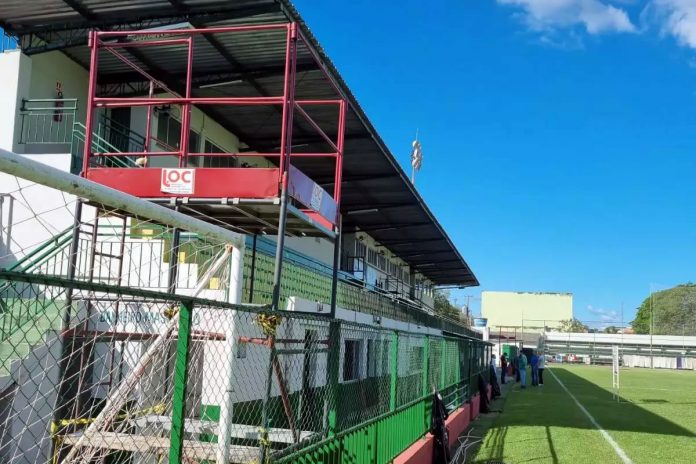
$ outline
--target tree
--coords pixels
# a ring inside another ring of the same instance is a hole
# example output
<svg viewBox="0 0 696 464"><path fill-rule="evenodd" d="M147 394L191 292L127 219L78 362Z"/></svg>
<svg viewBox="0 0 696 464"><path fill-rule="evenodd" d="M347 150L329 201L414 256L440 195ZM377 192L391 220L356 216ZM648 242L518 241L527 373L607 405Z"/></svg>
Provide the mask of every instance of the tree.
<svg viewBox="0 0 696 464"><path fill-rule="evenodd" d="M576 318L565 320L560 322L559 328L561 332L578 332L585 333L589 332L588 326L584 324Z"/></svg>
<svg viewBox="0 0 696 464"><path fill-rule="evenodd" d="M450 300L450 295L448 291L444 290L435 290L434 295L434 309L435 313L441 316L459 320L461 317L461 312Z"/></svg>
<svg viewBox="0 0 696 464"><path fill-rule="evenodd" d="M615 326L608 326L603 329L603 333L610 334L615 334L619 333L620 328Z"/></svg>
<svg viewBox="0 0 696 464"><path fill-rule="evenodd" d="M692 283L686 283L669 289L653 293L646 298L637 310L636 317L630 324L636 334L650 334L652 325L652 333L659 335L696 335L696 285Z"/></svg>

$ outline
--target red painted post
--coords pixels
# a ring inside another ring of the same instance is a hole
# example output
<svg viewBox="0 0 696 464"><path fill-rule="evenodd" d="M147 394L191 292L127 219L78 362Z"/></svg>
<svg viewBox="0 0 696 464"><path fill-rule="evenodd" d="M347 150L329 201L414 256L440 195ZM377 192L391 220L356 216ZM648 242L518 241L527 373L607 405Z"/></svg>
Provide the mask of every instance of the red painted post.
<svg viewBox="0 0 696 464"><path fill-rule="evenodd" d="M89 167L92 140L93 136L94 100L96 88L96 83L98 67L99 37L92 30L89 34L89 44L91 53L90 60L90 65L88 86L87 105L86 118L85 125L86 129L85 134L82 171L82 176L86 178Z"/></svg>
<svg viewBox="0 0 696 464"><path fill-rule="evenodd" d="M149 152L151 134L152 106L147 106L147 115L145 136L144 147L143 152ZM149 90L148 94L149 98L153 98L154 94L154 82L150 79L149 86Z"/></svg>
<svg viewBox="0 0 696 464"><path fill-rule="evenodd" d="M191 95L193 57L193 38L189 35L188 40L187 69L186 76L185 98L188 100L182 107L182 116L181 127L182 133L180 139L180 151L179 166L184 167L188 166L188 159L190 131L190 121L191 105L190 103Z"/></svg>
<svg viewBox="0 0 696 464"><path fill-rule="evenodd" d="M291 58L293 41L292 33L292 28L288 26L286 40L284 79L282 111L281 134L279 172L279 185L286 170L286 152L288 145L288 122L289 116L292 112L292 109L289 105L289 96L291 89L291 85L292 62Z"/></svg>
<svg viewBox="0 0 696 464"><path fill-rule="evenodd" d="M343 155L344 149L345 127L346 103L343 99L339 104L339 116L338 129L337 142L336 144L338 149L337 152L334 190L334 199L340 209L342 173Z"/></svg>

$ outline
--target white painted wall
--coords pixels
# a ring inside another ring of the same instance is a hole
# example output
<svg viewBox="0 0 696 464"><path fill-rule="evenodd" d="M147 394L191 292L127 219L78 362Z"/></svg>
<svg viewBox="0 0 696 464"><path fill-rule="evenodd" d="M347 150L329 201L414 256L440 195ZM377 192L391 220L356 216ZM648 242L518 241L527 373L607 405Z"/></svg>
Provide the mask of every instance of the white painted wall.
<svg viewBox="0 0 696 464"><path fill-rule="evenodd" d="M78 107L76 115L76 120L83 123L86 119L86 103L89 75L88 71L59 51L50 52L34 55L30 58L32 62L30 81L29 98L56 98L55 88L58 81L62 82L63 98L78 98ZM24 74L23 79L28 78Z"/></svg>
<svg viewBox="0 0 696 464"><path fill-rule="evenodd" d="M19 136L20 126L19 110L22 104L22 99L29 97L30 89L28 77L32 75L32 60L17 50L0 53L0 70L2 70L0 81L0 148L19 153L23 152L16 142Z"/></svg>

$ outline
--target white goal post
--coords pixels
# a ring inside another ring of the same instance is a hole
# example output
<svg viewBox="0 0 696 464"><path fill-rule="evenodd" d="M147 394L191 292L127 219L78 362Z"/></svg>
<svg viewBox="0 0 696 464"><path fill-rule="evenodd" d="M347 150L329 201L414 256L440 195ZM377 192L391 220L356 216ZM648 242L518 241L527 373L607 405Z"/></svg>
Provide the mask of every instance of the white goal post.
<svg viewBox="0 0 696 464"><path fill-rule="evenodd" d="M619 345L613 345L612 348L612 399L619 401L620 399L620 362Z"/></svg>
<svg viewBox="0 0 696 464"><path fill-rule="evenodd" d="M205 289L212 277L230 263L228 303L241 304L243 261L245 242L243 235L213 224L133 196L5 150L0 149L0 172L73 195L113 209L126 212L133 216L180 229L196 234L200 238L224 245L224 249L198 281L190 296L195 297ZM178 327L178 318L172 317L156 336L149 347L129 373L105 400L105 406L95 419L89 424L64 458L64 463L90 463L98 451L90 445L90 441L102 432L106 431L128 399L130 394L158 353L167 349L166 343L175 335ZM232 405L233 355L225 363L224 390L227 394L221 405L219 428L222 432L218 437L216 455L219 462L229 462L229 440L224 438L231 435L233 416ZM227 344L226 353L234 353L235 327L233 322L224 328ZM233 311L232 322L237 312Z"/></svg>
<svg viewBox="0 0 696 464"><path fill-rule="evenodd" d="M98 203L164 224L196 233L201 237L240 248L244 247L244 239L242 235L224 228L178 212L105 186L72 174L21 156L0 148L0 171L18 177L81 197L91 200Z"/></svg>

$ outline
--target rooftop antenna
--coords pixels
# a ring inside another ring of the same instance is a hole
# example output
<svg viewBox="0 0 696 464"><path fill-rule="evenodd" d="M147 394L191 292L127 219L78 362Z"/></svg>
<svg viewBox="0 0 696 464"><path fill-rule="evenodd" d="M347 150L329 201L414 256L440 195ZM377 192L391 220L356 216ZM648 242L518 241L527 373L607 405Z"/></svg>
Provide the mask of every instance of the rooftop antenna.
<svg viewBox="0 0 696 464"><path fill-rule="evenodd" d="M412 143L411 160L412 170L411 181L414 186L415 184L415 176L417 171L419 171L422 165L422 152L421 145L418 139L418 130L417 128L415 140Z"/></svg>

